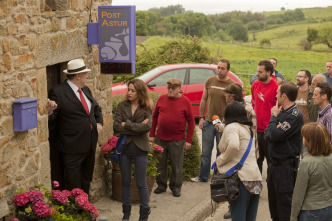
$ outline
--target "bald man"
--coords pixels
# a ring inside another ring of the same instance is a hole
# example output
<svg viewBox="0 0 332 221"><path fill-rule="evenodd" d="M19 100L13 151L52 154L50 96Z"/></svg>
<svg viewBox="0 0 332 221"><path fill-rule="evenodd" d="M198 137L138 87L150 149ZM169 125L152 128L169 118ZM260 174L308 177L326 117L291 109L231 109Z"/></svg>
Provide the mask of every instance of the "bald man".
<svg viewBox="0 0 332 221"><path fill-rule="evenodd" d="M310 94L311 96L308 96L307 105L308 103L309 115L309 121L312 122L316 122L318 117L318 115L319 107L314 105L313 98L312 100L312 94L317 84L317 83L322 82L327 82L327 81L326 77L322 74L317 74L319 75L315 75L312 79L311 86L310 84L310 89L311 93Z"/></svg>

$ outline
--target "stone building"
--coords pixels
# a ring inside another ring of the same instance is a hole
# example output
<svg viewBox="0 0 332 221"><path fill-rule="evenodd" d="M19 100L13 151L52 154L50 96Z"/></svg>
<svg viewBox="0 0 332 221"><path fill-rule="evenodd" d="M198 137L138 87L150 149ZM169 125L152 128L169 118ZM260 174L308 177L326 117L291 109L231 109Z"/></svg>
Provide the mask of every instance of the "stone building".
<svg viewBox="0 0 332 221"><path fill-rule="evenodd" d="M0 218L10 213L6 218L13 215L13 208L12 199L18 188L27 189L35 184L40 183L50 188L50 172L48 130L47 97L48 90L55 85L63 81L65 77L62 72L66 68L66 64L70 59L83 58L88 68L92 69L87 83L97 101L103 109L104 121L103 131L99 138L98 145L103 145L112 134L112 119L111 88L112 79L111 75L101 75L98 56L98 45L87 45L87 22L98 22L98 6L105 5L111 5L111 0L0 0L0 6L0 136ZM13 102L21 98L37 98L37 119L38 127L21 132L13 131ZM99 154L100 148L97 148L94 177L90 192L93 201L106 194L105 175L105 161Z"/></svg>

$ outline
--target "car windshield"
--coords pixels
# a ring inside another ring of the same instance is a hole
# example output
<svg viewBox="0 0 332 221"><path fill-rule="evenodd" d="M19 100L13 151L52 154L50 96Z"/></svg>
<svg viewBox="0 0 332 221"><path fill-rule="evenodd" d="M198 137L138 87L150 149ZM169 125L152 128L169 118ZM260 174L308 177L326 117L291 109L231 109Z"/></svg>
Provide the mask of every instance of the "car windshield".
<svg viewBox="0 0 332 221"><path fill-rule="evenodd" d="M136 78L139 79L140 79L144 81L145 82L152 77L156 75L155 74L159 73L161 70L160 68L155 68L151 70Z"/></svg>

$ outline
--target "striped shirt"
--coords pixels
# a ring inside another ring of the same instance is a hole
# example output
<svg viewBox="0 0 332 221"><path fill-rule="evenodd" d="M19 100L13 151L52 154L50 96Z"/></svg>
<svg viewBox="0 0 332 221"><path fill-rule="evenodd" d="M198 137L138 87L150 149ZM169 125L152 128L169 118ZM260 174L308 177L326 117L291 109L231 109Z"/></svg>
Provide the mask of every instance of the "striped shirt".
<svg viewBox="0 0 332 221"><path fill-rule="evenodd" d="M330 135L330 142L332 145L332 109L331 104L328 104L327 106L318 112L318 117L317 122L327 127L328 130Z"/></svg>

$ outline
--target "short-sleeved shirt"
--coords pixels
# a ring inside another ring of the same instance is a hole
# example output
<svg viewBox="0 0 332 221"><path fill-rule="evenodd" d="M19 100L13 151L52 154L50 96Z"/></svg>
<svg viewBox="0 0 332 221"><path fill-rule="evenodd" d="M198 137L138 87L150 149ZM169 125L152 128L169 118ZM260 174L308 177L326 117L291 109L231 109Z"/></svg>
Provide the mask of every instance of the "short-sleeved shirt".
<svg viewBox="0 0 332 221"><path fill-rule="evenodd" d="M298 90L298 94L295 102L298 107L301 111L303 115L304 120L304 124L308 123L309 121L309 113L307 100L308 100L309 87L306 91L302 91Z"/></svg>
<svg viewBox="0 0 332 221"><path fill-rule="evenodd" d="M332 84L332 79L327 73L326 71L325 73L321 74L324 75L326 77L327 81L331 86Z"/></svg>
<svg viewBox="0 0 332 221"><path fill-rule="evenodd" d="M236 83L231 79L229 78L228 80L224 81L218 80L216 75L207 79L205 85L205 89L207 93L208 98L207 101L207 106L205 119L210 122L212 122L212 118L214 115L218 115L221 120L223 119L224 110L226 106L227 105L225 96L226 92L224 91L227 86L233 83Z"/></svg>

